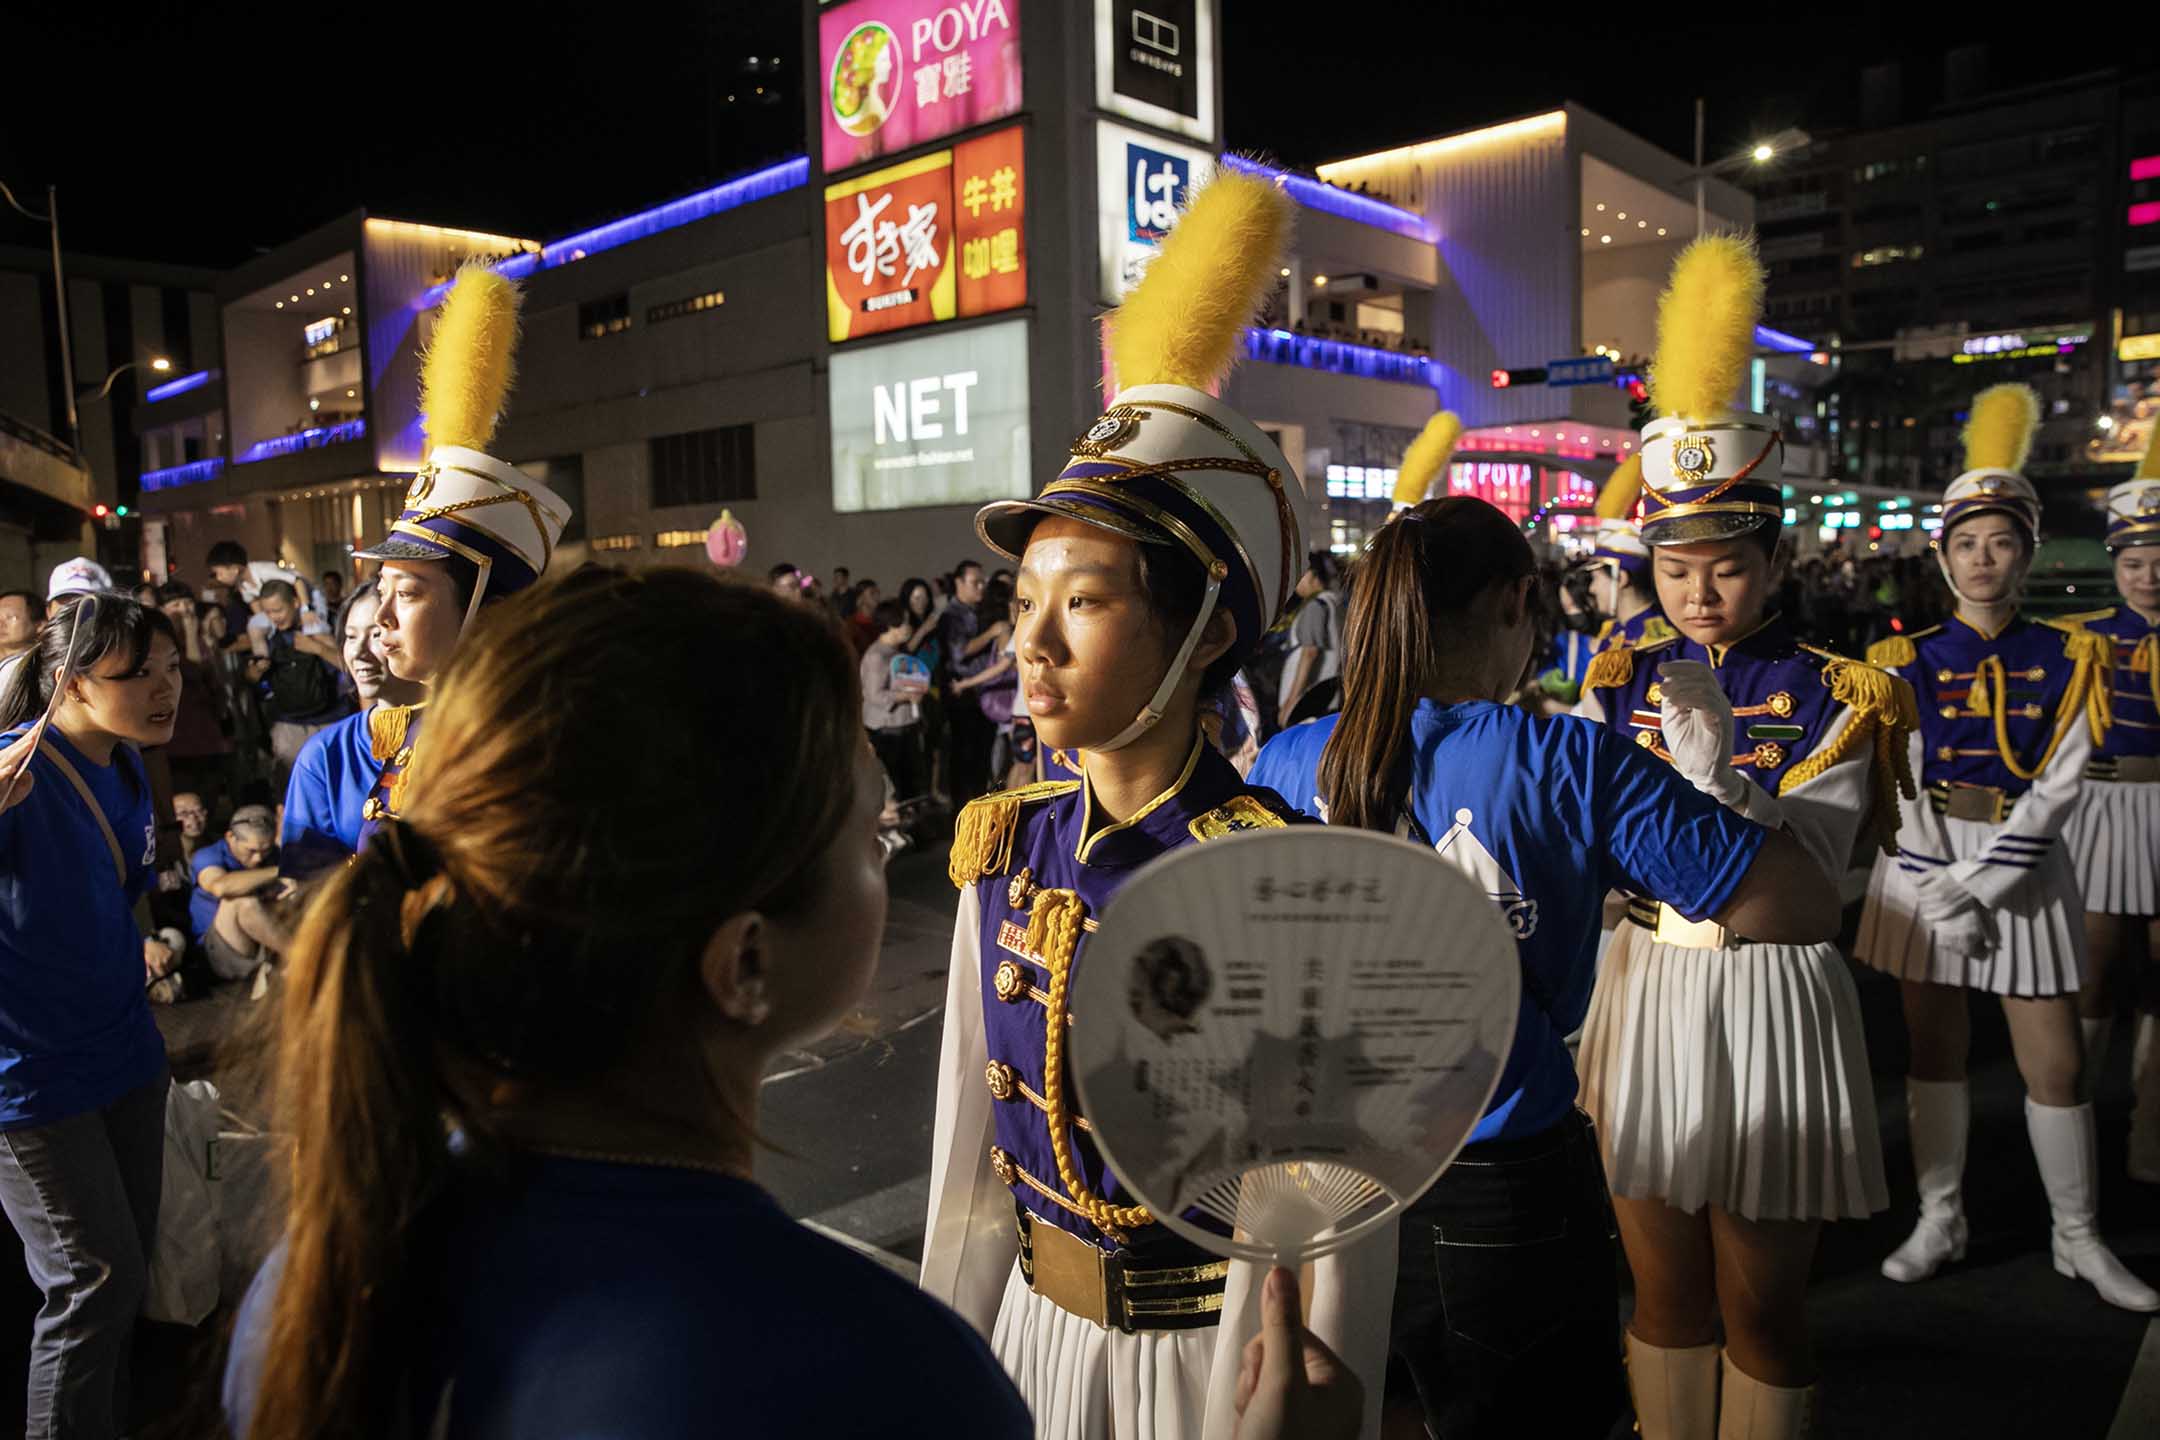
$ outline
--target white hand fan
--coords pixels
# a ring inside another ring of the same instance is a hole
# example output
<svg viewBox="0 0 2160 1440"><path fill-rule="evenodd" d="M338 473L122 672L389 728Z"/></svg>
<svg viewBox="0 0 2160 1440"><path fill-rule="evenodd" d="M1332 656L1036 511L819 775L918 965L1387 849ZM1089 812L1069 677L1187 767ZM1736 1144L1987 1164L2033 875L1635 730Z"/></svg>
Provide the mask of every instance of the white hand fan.
<svg viewBox="0 0 2160 1440"><path fill-rule="evenodd" d="M1426 847L1374 832L1313 826L1236 836L1178 851L1150 865L1117 893L1072 975L1070 1068L1096 1142L1119 1179L1165 1226L1212 1253L1290 1265L1346 1247L1414 1201L1444 1172L1488 1105L1514 1037L1520 981L1516 943L1493 898ZM1227 1236L1185 1217L1191 1209L1231 1228Z"/></svg>

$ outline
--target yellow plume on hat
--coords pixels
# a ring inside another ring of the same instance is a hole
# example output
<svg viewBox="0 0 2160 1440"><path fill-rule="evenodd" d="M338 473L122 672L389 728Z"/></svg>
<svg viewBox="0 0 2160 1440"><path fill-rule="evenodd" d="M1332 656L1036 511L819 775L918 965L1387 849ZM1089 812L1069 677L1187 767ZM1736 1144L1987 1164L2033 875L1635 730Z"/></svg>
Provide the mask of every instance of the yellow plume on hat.
<svg viewBox="0 0 2160 1440"><path fill-rule="evenodd" d="M1632 454L1618 466L1599 492L1593 512L1598 519L1624 520L1630 517L1640 497L1643 467L1640 454Z"/></svg>
<svg viewBox="0 0 2160 1440"><path fill-rule="evenodd" d="M484 451L495 433L513 377L521 295L515 284L481 263L469 263L461 267L437 317L422 369L421 408L428 451L445 444Z"/></svg>
<svg viewBox="0 0 2160 1440"><path fill-rule="evenodd" d="M1962 436L1965 450L1964 467L1966 471L1985 469L2020 470L2026 460L2040 417L2040 401L2032 387L2017 383L2003 383L1984 389L1974 398Z"/></svg>
<svg viewBox="0 0 2160 1440"><path fill-rule="evenodd" d="M1106 319L1119 389L1162 382L1208 391L1227 375L1234 362L1237 340L1277 284L1279 258L1288 238L1295 205L1269 180L1222 168L1213 179L1191 195L1182 218L1165 239L1138 286Z"/></svg>
<svg viewBox="0 0 2160 1440"><path fill-rule="evenodd" d="M1406 450L1399 468L1392 499L1396 505L1411 506L1423 502L1433 482L1447 467L1463 430L1463 422L1453 411L1442 410L1430 418L1420 433Z"/></svg>
<svg viewBox="0 0 2160 1440"><path fill-rule="evenodd" d="M1678 256L1658 309L1658 346L1650 375L1654 406L1660 415L1704 420L1731 407L1754 349L1754 332L1763 304L1764 272L1750 236L1716 233L1694 239Z"/></svg>
<svg viewBox="0 0 2160 1440"><path fill-rule="evenodd" d="M2135 479L2160 479L2160 423L2156 423L2149 432L2148 443L2133 477Z"/></svg>

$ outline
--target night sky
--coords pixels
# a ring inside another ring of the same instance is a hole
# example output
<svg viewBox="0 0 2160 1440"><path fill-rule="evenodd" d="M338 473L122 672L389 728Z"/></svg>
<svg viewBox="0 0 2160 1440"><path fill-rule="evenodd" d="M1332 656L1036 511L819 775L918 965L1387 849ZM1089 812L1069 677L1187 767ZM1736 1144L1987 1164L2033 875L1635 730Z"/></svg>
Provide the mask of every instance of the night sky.
<svg viewBox="0 0 2160 1440"><path fill-rule="evenodd" d="M667 198L802 148L800 7L791 0L705 0L693 3L496 6L41 6L0 19L9 83L0 89L0 178L34 209L56 182L70 250L227 268L362 204L377 214L547 238ZM1938 96L1943 48L1986 35L1812 13L1775 24L1700 26L1662 37L1620 8L1536 11L1538 23L1507 26L1393 18L1443 7L1395 2L1357 6L1225 0L1226 141L1302 166L1576 100L1680 154L1692 145L1692 98L1708 95L1712 155L1791 124L1822 134L1854 122L1860 67L1876 60L1902 60L1906 111L1917 118ZM1990 51L1990 79L1999 89L2096 70L2160 66L2160 42L2148 34L2098 47L2081 26L2026 27ZM44 244L44 230L0 207L0 243ZM750 56L780 60L778 80L742 70Z"/></svg>

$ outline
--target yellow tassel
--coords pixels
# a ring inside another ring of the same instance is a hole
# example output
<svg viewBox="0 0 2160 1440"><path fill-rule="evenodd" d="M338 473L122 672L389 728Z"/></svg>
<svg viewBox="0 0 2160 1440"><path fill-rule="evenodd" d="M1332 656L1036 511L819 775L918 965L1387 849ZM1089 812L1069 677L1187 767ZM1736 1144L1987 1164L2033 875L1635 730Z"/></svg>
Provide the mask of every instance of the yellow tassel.
<svg viewBox="0 0 2160 1440"><path fill-rule="evenodd" d="M1085 920L1085 903L1075 890L1047 888L1035 897L1029 919L1026 943L1029 952L1042 960L1052 979L1045 1008L1045 1041L1043 1083L1044 1112L1058 1174L1076 1210L1096 1226L1123 1242L1122 1232L1154 1222L1154 1216L1143 1206L1117 1206L1089 1189L1073 1155L1070 1138L1071 1118L1065 1099L1064 1055L1071 968Z"/></svg>
<svg viewBox="0 0 2160 1440"><path fill-rule="evenodd" d="M520 299L519 287L483 264L469 263L460 269L438 316L423 364L421 406L427 448L450 445L485 451L496 430L513 377Z"/></svg>
<svg viewBox="0 0 2160 1440"><path fill-rule="evenodd" d="M1999 657L1989 656L1976 663L1976 671L1968 692L1968 707L1972 713L1988 713L1991 708L1991 700L2004 689L2004 683L1999 674L2004 668Z"/></svg>
<svg viewBox="0 0 2160 1440"><path fill-rule="evenodd" d="M1014 794L992 794L966 804L957 818L949 859L948 875L956 887L963 890L985 875L1002 873L1009 865L1012 840L1022 803Z"/></svg>
<svg viewBox="0 0 2160 1440"><path fill-rule="evenodd" d="M1987 388L1974 397L1963 433L1966 470L1993 469L2020 471L2026 459L2040 416L2039 396L2029 385L2006 383Z"/></svg>
<svg viewBox="0 0 2160 1440"><path fill-rule="evenodd" d="M387 764L404 748L411 719L420 707L384 705L373 710L368 721L372 756L376 761Z"/></svg>
<svg viewBox="0 0 2160 1440"><path fill-rule="evenodd" d="M1632 454L1618 467L1600 490L1595 506L1595 516L1600 519L1626 519L1631 516L1639 500L1642 480L1642 462L1639 454Z"/></svg>
<svg viewBox="0 0 2160 1440"><path fill-rule="evenodd" d="M1810 755L1789 769L1779 784L1779 795L1786 795L1872 744L1874 752L1874 770L1871 791L1878 843L1887 854L1896 854L1895 840L1901 816L1896 797L1915 798L1918 791L1911 773L1908 743L1919 722L1916 698L1909 684L1882 669L1814 649L1828 661L1821 676L1836 700L1853 711L1852 717L1835 744Z"/></svg>
<svg viewBox="0 0 2160 1440"><path fill-rule="evenodd" d="M2160 479L2160 426L2154 426L2149 435L2148 443L2133 477L2135 479Z"/></svg>
<svg viewBox="0 0 2160 1440"><path fill-rule="evenodd" d="M1917 658L1916 646L1910 638L1902 635L1892 635L1871 645L1867 651L1866 658L1869 664L1886 669L1901 668L1913 664Z"/></svg>
<svg viewBox="0 0 2160 1440"><path fill-rule="evenodd" d="M1764 272L1751 237L1715 233L1692 240L1675 261L1669 286L1659 300L1657 349L1651 375L1654 405L1660 415L1704 420L1730 409L1754 351L1754 329L1763 306Z"/></svg>
<svg viewBox="0 0 2160 1440"><path fill-rule="evenodd" d="M1213 179L1193 194L1179 223L1169 232L1136 289L1106 320L1119 390L1160 382L1209 391L1231 370L1239 336L1277 285L1279 258L1287 243L1295 208L1288 196L1267 179L1220 168Z"/></svg>
<svg viewBox="0 0 2160 1440"><path fill-rule="evenodd" d="M1626 645L1616 645L1595 655L1586 668L1583 686L1585 690L1596 688L1613 688L1625 685L1631 680L1633 671L1633 648Z"/></svg>
<svg viewBox="0 0 2160 1440"><path fill-rule="evenodd" d="M1394 504L1412 507L1423 502L1435 481L1446 470L1463 429L1463 422L1454 412L1443 410L1432 416L1404 453L1393 493Z"/></svg>
<svg viewBox="0 0 2160 1440"><path fill-rule="evenodd" d="M2145 675L2155 708L2160 708L2160 634L2149 634L2142 638L2133 651L2129 665L2130 673Z"/></svg>
<svg viewBox="0 0 2160 1440"><path fill-rule="evenodd" d="M2112 702L2114 651L2111 637L2080 629L2069 632L2065 653L2074 661L2072 688L2074 692L2081 678L2085 686L2083 700L2094 747L2102 746L2113 723ZM2066 708L2072 702L2066 697Z"/></svg>

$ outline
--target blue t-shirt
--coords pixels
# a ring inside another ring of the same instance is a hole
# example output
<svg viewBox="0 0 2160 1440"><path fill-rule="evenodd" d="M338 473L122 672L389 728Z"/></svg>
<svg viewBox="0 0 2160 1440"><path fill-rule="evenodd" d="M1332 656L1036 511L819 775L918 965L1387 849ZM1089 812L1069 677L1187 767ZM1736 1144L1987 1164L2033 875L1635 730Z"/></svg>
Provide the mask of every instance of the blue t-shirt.
<svg viewBox="0 0 2160 1440"><path fill-rule="evenodd" d="M1444 705L1422 699L1411 720L1413 812L1442 855L1487 888L1517 936L1525 980L1516 1036L1491 1105L1471 1140L1525 1137L1548 1129L1566 1116L1577 1092L1577 1077L1563 1040L1583 1021L1591 992L1604 895L1615 886L1663 900L1691 919L1703 919L1725 907L1768 833L1699 792L1664 764L1588 721L1569 716L1537 717L1490 701ZM1338 718L1329 715L1278 734L1259 755L1247 783L1274 788L1292 804L1325 816L1316 781L1319 759Z"/></svg>
<svg viewBox="0 0 2160 1440"><path fill-rule="evenodd" d="M546 1158L531 1165L521 1184L461 1189L439 1245L407 1265L413 1348L426 1372L415 1376L416 1433L426 1434L444 1384L452 1381L450 1436L508 1440L725 1435L763 1440L825 1440L851 1435L1027 1440L1035 1433L1025 1405L981 1338L956 1314L873 1262L800 1226L751 1182L704 1172ZM280 1259L274 1255L252 1284L238 1318L222 1394L234 1435L246 1440Z"/></svg>
<svg viewBox="0 0 2160 1440"><path fill-rule="evenodd" d="M42 754L31 759L32 788L0 817L0 1130L43 1125L102 1108L156 1079L165 1063L164 1048L145 995L143 936L131 910L151 880L156 853L151 794L140 756L125 744L115 749L110 765L95 765L54 728L47 728L44 744L63 755L88 786L120 846L126 865L126 883L116 882L111 849L97 820L68 779ZM29 730L27 724L0 736L1 749Z"/></svg>
<svg viewBox="0 0 2160 1440"><path fill-rule="evenodd" d="M195 939L200 942L211 930L221 901L202 886L202 876L205 869L214 867L230 873L249 869L233 853L226 839L222 837L213 844L194 851L190 858L190 868L196 882L190 900L191 929Z"/></svg>
<svg viewBox="0 0 2160 1440"><path fill-rule="evenodd" d="M373 752L367 709L334 722L305 741L294 762L286 794L283 827L280 835L281 873L302 879L359 850L363 806L384 768Z"/></svg>

